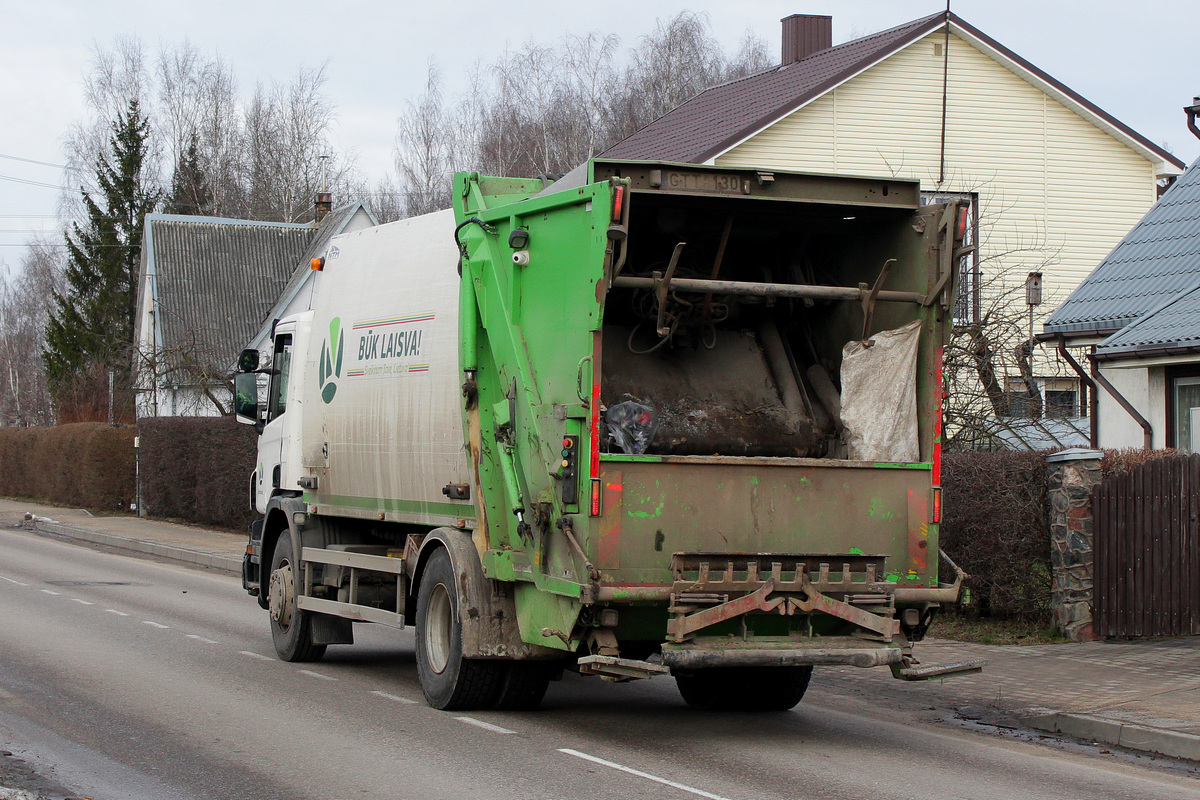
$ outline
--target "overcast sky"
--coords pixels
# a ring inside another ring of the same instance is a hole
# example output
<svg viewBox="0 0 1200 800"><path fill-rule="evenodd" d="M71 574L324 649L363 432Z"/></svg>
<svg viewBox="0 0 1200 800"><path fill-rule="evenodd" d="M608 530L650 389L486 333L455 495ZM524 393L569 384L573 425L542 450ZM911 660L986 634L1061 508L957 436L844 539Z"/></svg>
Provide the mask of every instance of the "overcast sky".
<svg viewBox="0 0 1200 800"><path fill-rule="evenodd" d="M719 40L732 52L748 28L755 32L778 58L781 18L794 13L832 14L834 42L838 43L941 11L942 0L608 0L602 3L536 2L422 1L340 3L293 0L287 3L157 0L15 0L5 3L5 45L0 51L0 102L6 117L0 136L0 264L16 264L28 231L55 227L56 190L11 179L59 185L61 170L16 159L62 164L61 141L68 124L82 117L81 86L96 47L110 48L118 37L138 36L150 51L188 39L205 53L222 56L232 67L244 95L258 82L287 82L299 68L328 62L326 94L337 108L336 147L357 153L359 169L374 182L389 168L396 119L406 102L421 92L430 57L440 65L449 98L462 89L471 62L492 62L507 44L516 47L529 40L556 44L565 34L616 33L626 49L664 20L684 9L706 13ZM1200 142L1187 131L1183 109L1200 90L1200 8L1194 0L953 0L955 13L1189 164L1200 155Z"/></svg>

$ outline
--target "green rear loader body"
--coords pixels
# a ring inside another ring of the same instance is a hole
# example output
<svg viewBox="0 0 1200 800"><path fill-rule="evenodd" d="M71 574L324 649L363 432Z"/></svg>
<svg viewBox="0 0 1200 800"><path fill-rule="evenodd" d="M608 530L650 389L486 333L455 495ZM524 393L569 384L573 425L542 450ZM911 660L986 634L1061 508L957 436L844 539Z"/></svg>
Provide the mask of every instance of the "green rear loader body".
<svg viewBox="0 0 1200 800"><path fill-rule="evenodd" d="M618 681L672 674L686 703L703 708L784 709L801 700L814 665L888 666L897 677L913 680L979 670L977 663L919 667L913 651L939 608L958 603L965 575L939 551L942 372L968 215L958 203L922 205L918 182L675 164L594 160L555 182L459 173L453 184L454 209L335 237L319 260L309 309L277 321L269 369L250 350L243 354L238 417L262 432L252 487L258 512L244 563L243 585L269 612L276 652L289 662L318 659L328 645L351 644L356 621L416 628L416 665L426 699L437 708L530 708L564 668ZM256 383L269 379L268 403L257 404Z"/></svg>

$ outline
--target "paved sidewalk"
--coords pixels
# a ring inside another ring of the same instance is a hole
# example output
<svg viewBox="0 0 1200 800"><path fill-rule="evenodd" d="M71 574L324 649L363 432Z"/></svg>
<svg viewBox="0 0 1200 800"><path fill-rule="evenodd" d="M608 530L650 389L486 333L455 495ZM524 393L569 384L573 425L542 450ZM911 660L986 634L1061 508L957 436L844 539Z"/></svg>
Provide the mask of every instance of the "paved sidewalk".
<svg viewBox="0 0 1200 800"><path fill-rule="evenodd" d="M990 660L981 674L913 684L895 681L885 669L824 668L814 678L814 686L825 684L836 690L866 698L901 698L928 708L932 704L957 710L961 716L1012 726L1021 726L1200 762L1200 636L1169 639L1118 641L1027 646L991 646L929 639L917 647L917 654L926 665L982 658ZM133 517L95 517L88 512L0 499L0 525L21 527L239 575L246 535Z"/></svg>
<svg viewBox="0 0 1200 800"><path fill-rule="evenodd" d="M247 535L207 529L194 526L126 516L96 516L85 510L54 507L0 498L0 525L23 527L146 555L159 557L195 566L206 567L240 576Z"/></svg>

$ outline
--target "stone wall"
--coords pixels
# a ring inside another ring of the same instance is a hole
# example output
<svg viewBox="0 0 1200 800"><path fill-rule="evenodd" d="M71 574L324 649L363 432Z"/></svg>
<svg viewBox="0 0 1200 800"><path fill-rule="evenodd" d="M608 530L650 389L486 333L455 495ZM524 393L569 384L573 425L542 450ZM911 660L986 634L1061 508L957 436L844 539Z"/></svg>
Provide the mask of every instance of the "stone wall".
<svg viewBox="0 0 1200 800"><path fill-rule="evenodd" d="M1053 622L1068 638L1077 641L1090 641L1095 639L1092 614L1094 557L1093 552L1093 514L1091 504L1092 489L1101 479L1100 460L1103 454L1099 451L1074 448L1047 457L1047 467L1052 579L1051 599Z"/></svg>

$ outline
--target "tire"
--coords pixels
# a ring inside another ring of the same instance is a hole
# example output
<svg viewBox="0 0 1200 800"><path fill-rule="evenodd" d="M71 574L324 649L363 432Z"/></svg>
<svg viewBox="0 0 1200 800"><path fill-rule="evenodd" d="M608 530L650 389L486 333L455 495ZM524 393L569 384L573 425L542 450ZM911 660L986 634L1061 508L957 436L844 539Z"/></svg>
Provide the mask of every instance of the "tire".
<svg viewBox="0 0 1200 800"><path fill-rule="evenodd" d="M811 678L813 666L791 666L787 667L738 667L705 669L678 673L676 677L677 687L685 702L691 707L706 710L737 711L785 711L794 707L803 698Z"/></svg>
<svg viewBox="0 0 1200 800"><path fill-rule="evenodd" d="M504 663L495 709L521 711L534 709L541 703L550 682L559 665L551 662L529 662L516 661Z"/></svg>
<svg viewBox="0 0 1200 800"><path fill-rule="evenodd" d="M308 662L321 660L326 651L326 645L313 644L310 612L297 610L295 598L301 593L302 579L300 571L294 564L294 551L290 531L284 531L277 540L272 556L268 600L273 642L279 658L287 662Z"/></svg>
<svg viewBox="0 0 1200 800"><path fill-rule="evenodd" d="M431 557L424 570L418 592L416 622L416 656L418 676L424 696L430 706L443 710L466 710L493 707L499 696L504 663L464 658L462 654L462 641L459 611L461 602L449 553L441 547Z"/></svg>

